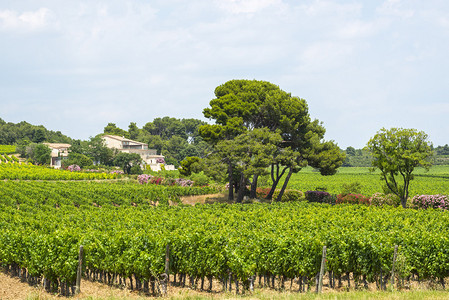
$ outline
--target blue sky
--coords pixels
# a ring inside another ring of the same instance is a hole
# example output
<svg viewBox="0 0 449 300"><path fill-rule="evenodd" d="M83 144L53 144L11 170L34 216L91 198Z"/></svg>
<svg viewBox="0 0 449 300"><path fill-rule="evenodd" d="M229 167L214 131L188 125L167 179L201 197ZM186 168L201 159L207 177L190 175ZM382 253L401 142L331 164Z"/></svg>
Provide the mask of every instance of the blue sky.
<svg viewBox="0 0 449 300"><path fill-rule="evenodd" d="M157 117L195 118L203 119L202 110L208 106L216 86L232 79L253 79L270 81L291 94L307 100L311 117L321 120L326 129L326 139L333 139L342 149L350 145L360 149L382 127L415 128L426 132L435 146L449 144L449 0L381 0L377 1L343 0L320 0L298 1L276 0L162 0L158 1L118 0L68 0L14 1L2 0L0 7L0 118L13 123L23 121L60 131L74 138L85 139L102 132L107 123L112 122L125 129L134 121L140 127Z"/></svg>

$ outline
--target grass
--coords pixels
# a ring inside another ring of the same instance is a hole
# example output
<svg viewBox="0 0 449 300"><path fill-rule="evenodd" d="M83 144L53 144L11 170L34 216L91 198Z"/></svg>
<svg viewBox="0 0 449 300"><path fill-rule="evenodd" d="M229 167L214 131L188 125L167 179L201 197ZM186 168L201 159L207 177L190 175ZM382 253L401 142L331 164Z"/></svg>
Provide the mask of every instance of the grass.
<svg viewBox="0 0 449 300"><path fill-rule="evenodd" d="M189 290L181 291L177 294L166 297L161 297L161 299L186 300L221 299L257 299L266 300L270 299L291 300L295 299L314 300L371 300L369 299L378 300L403 300L411 300L434 299L438 300L448 299L448 291L426 290L404 291L355 291L335 292L319 294L313 293L308 293L302 294L291 292L281 292L266 290L256 290L254 293L242 295L236 295L232 293L212 294L210 295L198 294ZM137 297L127 298L111 296L105 297L107 298L94 296L80 297L75 296L73 299L100 300L116 300L139 299L147 299L153 297ZM43 295L38 295L34 294L27 298L29 300L43 300L50 299Z"/></svg>
<svg viewBox="0 0 449 300"><path fill-rule="evenodd" d="M266 300L270 299L291 300L296 299L315 300L342 300L351 299L355 300L382 299L411 300L434 299L448 299L448 291L418 290L416 291L395 291L391 292L373 291L361 291L335 292L322 294L310 293L302 294L291 292L261 291L257 291L251 294L243 295L237 295L230 293L206 296L202 295L191 295L188 293L170 297L169 299L195 300L210 299L257 299Z"/></svg>

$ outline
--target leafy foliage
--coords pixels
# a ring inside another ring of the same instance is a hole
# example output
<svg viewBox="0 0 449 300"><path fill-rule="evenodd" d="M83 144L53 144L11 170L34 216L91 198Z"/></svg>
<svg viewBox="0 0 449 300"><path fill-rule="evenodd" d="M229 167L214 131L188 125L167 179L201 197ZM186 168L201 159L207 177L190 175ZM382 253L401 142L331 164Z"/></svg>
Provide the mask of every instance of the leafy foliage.
<svg viewBox="0 0 449 300"><path fill-rule="evenodd" d="M135 174L136 170L136 168L133 169L133 167L137 167L140 171L140 164L142 160L140 155L136 153L132 153L120 152L114 159L113 163L117 166L121 167L125 174ZM131 171L135 170L134 172Z"/></svg>
<svg viewBox="0 0 449 300"><path fill-rule="evenodd" d="M416 167L421 166L427 168L431 165L429 158L433 155L431 144L427 141L428 137L424 132L411 129L392 128L388 130L383 127L368 143L368 147L373 156L372 166L380 170L382 178L385 182L389 190L400 197L402 206L405 208L407 199L409 194L409 186L410 182L414 177L412 173Z"/></svg>
<svg viewBox="0 0 449 300"><path fill-rule="evenodd" d="M311 120L309 115L306 100L297 97L293 97L275 85L266 81L248 80L231 80L215 88L215 99L210 100L210 107L204 109L203 114L207 118L216 120L214 125L206 124L199 128L199 132L204 139L214 145L216 155L221 156L223 161L227 166L230 190L235 186L240 188L237 202L241 201L246 182L252 177L250 196L255 198L258 176L263 175L266 165L271 166L272 187L266 199L271 199L281 178L288 172L278 197L282 197L291 175L307 165L313 165L324 175L333 175L344 160L344 155L332 141L323 141L325 129L317 120ZM266 149L261 151L256 154L254 149L259 147L249 138L252 131L263 130L279 135L280 140L261 143ZM254 164L260 154L266 152L269 159L261 159L259 167L253 168ZM247 162L239 157L246 157ZM238 173L236 180L234 173ZM232 192L228 195L232 199Z"/></svg>

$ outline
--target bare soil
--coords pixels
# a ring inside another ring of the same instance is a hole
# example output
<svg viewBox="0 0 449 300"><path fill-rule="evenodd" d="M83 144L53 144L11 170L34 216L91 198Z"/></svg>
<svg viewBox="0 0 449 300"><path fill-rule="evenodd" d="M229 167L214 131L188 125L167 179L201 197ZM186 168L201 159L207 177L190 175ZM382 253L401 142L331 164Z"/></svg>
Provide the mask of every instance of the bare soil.
<svg viewBox="0 0 449 300"><path fill-rule="evenodd" d="M183 204L194 205L198 203L203 204L207 203L220 202L226 201L226 195L222 193L218 193L216 194L199 195L195 196L187 196L181 197L181 201Z"/></svg>

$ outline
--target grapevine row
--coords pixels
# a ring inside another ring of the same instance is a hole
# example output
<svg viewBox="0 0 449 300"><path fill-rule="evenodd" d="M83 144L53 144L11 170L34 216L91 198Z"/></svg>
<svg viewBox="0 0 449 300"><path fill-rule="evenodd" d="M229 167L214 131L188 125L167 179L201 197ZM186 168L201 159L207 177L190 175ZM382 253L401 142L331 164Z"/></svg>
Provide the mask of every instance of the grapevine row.
<svg viewBox="0 0 449 300"><path fill-rule="evenodd" d="M22 203L19 210L11 201L2 201L0 217L0 262L12 270L25 268L34 277L46 277L52 282L71 283L75 280L78 250L80 245L84 245L86 266L90 274L101 274L105 277L138 282L146 282L164 272L165 246L170 245L170 272L193 278L215 278L225 281L231 274L235 281L246 282L254 276L276 276L285 280L291 278L314 278L320 267L322 246L327 245L328 270L338 279L349 273L368 282L377 282L381 273L385 277L391 269L394 244L399 246L401 264L398 272L403 276L415 275L422 279L441 279L449 276L449 218L447 213L439 210L422 211L347 205L331 206L318 204L296 203L237 205L214 204L191 207L165 206L105 206L101 208L86 205L74 206L73 201L70 205L62 203L57 207L42 203L37 206L30 201Z"/></svg>

